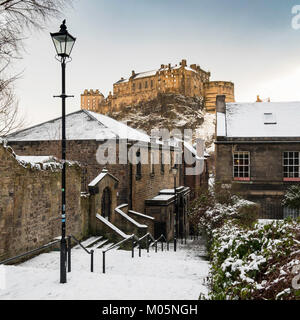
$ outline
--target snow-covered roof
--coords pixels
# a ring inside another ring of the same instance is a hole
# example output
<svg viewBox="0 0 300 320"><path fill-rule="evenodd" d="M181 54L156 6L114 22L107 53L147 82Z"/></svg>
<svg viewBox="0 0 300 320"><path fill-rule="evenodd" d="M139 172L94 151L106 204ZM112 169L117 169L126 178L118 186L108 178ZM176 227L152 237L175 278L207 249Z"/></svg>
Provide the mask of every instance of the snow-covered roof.
<svg viewBox="0 0 300 320"><path fill-rule="evenodd" d="M170 189L172 188L168 189L163 189L159 191L159 194L174 194L174 188ZM178 186L180 187L176 187L176 192L180 192L186 187L182 186Z"/></svg>
<svg viewBox="0 0 300 320"><path fill-rule="evenodd" d="M89 184L88 186L91 187L95 187L104 177L108 175L112 178L117 181L119 181L116 177L109 173L107 169L104 168L99 175L92 180Z"/></svg>
<svg viewBox="0 0 300 320"><path fill-rule="evenodd" d="M162 194L160 195L158 195L151 199L151 201L166 201L170 200L174 198L174 195Z"/></svg>
<svg viewBox="0 0 300 320"><path fill-rule="evenodd" d="M137 79L146 77L153 76L158 72L161 72L169 70L175 70L183 67L179 65L180 66L174 65L176 66L171 66L170 69L167 65L166 67L155 70L153 70L137 73L132 76L128 78L123 78L116 82L115 84L125 83L129 81L129 79ZM197 71L189 67L185 66L184 69L192 72L197 73Z"/></svg>
<svg viewBox="0 0 300 320"><path fill-rule="evenodd" d="M195 156L197 160L205 160L205 156L204 152L205 153L204 149L202 151L199 151L203 153L203 156L198 155L197 152L196 148L194 146L189 143L185 141L183 141L183 143L184 147L188 150ZM203 148L204 148L204 144L203 143Z"/></svg>
<svg viewBox="0 0 300 320"><path fill-rule="evenodd" d="M235 138L242 137L300 137L300 102L265 102L260 103L226 103L226 114L217 112L217 137L223 137Z"/></svg>
<svg viewBox="0 0 300 320"><path fill-rule="evenodd" d="M138 130L131 128L126 125L107 116L86 110L80 110L66 115L66 136L68 140L95 140L118 139L126 139L146 142L150 142L150 137L146 134ZM56 119L25 129L9 135L6 138L10 141L31 141L54 140L61 140L61 118L56 118Z"/></svg>

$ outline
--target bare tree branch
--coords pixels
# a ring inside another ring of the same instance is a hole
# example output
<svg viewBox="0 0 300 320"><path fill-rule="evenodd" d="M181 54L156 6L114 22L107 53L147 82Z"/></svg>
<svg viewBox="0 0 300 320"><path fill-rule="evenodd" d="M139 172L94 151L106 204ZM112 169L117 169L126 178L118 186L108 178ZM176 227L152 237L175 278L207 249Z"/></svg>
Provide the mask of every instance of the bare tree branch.
<svg viewBox="0 0 300 320"><path fill-rule="evenodd" d="M24 121L18 117L18 103L13 91L13 83L17 78L17 76L11 76L6 74L9 65L16 59L21 57L21 52L23 48L23 41L25 37L25 31L36 29L41 30L50 19L56 17L60 17L63 9L72 4L72 0L0 0L0 137L18 128Z"/></svg>

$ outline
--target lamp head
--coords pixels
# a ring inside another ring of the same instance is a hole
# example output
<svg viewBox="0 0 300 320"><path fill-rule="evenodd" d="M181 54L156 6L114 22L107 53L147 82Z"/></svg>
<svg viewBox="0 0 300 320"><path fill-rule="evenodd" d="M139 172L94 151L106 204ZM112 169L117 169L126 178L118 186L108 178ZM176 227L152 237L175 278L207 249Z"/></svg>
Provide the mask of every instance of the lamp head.
<svg viewBox="0 0 300 320"><path fill-rule="evenodd" d="M76 38L74 37L67 31L66 20L63 20L62 24L61 24L59 32L54 33L50 33L53 42L58 56L63 57L63 58L70 57L71 52L73 48Z"/></svg>

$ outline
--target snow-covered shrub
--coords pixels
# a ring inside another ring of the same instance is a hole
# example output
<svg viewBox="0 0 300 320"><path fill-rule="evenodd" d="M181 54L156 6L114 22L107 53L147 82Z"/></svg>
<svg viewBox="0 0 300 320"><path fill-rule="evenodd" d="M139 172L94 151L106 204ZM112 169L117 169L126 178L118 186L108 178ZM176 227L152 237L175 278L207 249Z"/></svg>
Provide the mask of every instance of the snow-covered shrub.
<svg viewBox="0 0 300 320"><path fill-rule="evenodd" d="M292 280L296 276L293 272L294 266L300 264L300 219L296 220L291 219L287 220L263 225L258 223L251 228L246 228L240 224L236 223L235 219L230 219L218 228L211 230L211 243L210 247L211 265L211 286L210 299L300 299L300 290L292 287Z"/></svg>
<svg viewBox="0 0 300 320"><path fill-rule="evenodd" d="M293 185L289 187L285 195L282 203L283 205L292 209L300 209L300 185Z"/></svg>
<svg viewBox="0 0 300 320"><path fill-rule="evenodd" d="M210 236L211 231L222 226L227 220L234 219L236 223L246 226L252 226L257 219L259 212L259 205L241 198L235 195L228 195L227 190L218 198L214 195L217 193L212 193L208 191L201 193L200 197L193 202L189 213L189 217L191 225L206 232ZM223 198L223 203L219 203L217 199Z"/></svg>

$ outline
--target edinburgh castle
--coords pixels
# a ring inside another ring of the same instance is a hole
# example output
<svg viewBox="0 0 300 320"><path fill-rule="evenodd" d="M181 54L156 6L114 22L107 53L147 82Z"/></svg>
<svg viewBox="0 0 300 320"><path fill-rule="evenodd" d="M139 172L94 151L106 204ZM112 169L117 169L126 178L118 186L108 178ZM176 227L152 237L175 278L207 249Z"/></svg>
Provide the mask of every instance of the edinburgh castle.
<svg viewBox="0 0 300 320"><path fill-rule="evenodd" d="M201 69L199 65L193 64L187 67L187 61L183 59L180 63L179 66L163 65L157 70L135 73L134 70L129 78L122 78L113 85L113 94L110 92L107 98L98 90L85 90L81 97L81 109L95 111L103 114L121 110L124 107L137 104L143 101L147 101L156 98L158 94L171 93L192 97L203 97L205 102L205 107L208 112L215 112L215 103L217 95L226 95L226 102L234 102L234 83L225 81L210 81L210 73Z"/></svg>

